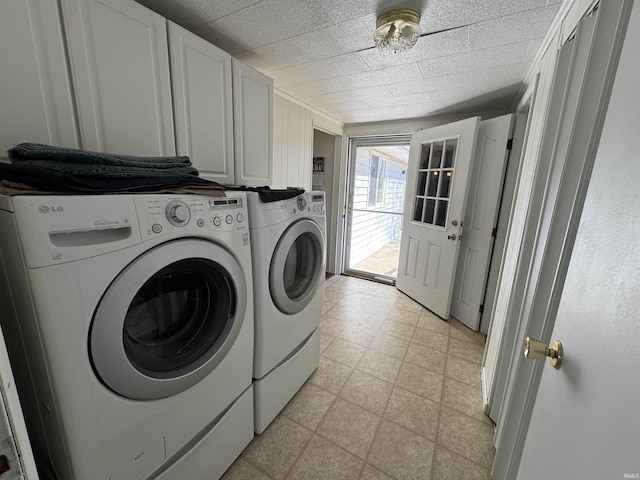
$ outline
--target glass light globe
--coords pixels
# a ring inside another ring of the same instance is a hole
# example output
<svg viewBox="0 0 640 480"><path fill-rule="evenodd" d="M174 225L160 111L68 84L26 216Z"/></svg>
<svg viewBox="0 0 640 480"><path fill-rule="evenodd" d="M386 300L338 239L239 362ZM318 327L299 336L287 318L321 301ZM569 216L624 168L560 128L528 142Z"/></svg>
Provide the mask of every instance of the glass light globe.
<svg viewBox="0 0 640 480"><path fill-rule="evenodd" d="M394 54L400 53L408 50L414 46L420 35L420 29L419 25L420 17L418 13L412 10L401 9L391 11L379 17L376 23L376 29L373 36L376 47L385 53Z"/></svg>

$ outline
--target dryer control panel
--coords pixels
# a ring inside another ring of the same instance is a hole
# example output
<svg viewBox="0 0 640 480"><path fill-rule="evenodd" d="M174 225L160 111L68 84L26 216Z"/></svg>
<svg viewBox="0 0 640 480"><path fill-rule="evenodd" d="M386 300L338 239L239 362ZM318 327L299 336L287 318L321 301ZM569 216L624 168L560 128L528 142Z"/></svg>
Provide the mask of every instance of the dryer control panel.
<svg viewBox="0 0 640 480"><path fill-rule="evenodd" d="M315 216L324 216L326 208L325 205L325 194L321 191L313 191L309 192L305 192L293 199L285 201L290 208L292 203L296 206L290 211L293 215L301 213L311 214Z"/></svg>
<svg viewBox="0 0 640 480"><path fill-rule="evenodd" d="M292 218L306 217L324 221L326 214L325 192L321 191L308 191L294 197L270 202L262 202L257 194L250 193L247 198L250 205L251 215L250 223L252 228L261 228L284 223L290 222Z"/></svg>

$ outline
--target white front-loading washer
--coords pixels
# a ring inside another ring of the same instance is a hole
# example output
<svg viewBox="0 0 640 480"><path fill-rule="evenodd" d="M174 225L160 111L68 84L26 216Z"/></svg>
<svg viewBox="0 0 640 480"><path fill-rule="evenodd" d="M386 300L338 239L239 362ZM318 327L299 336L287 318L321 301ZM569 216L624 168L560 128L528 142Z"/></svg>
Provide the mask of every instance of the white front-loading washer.
<svg viewBox="0 0 640 480"><path fill-rule="evenodd" d="M253 307L252 268L246 200L244 193L229 192L226 197L156 194L76 196L0 196L0 304L7 306L1 318L33 446L41 468L62 480L218 479L253 437Z"/></svg>
<svg viewBox="0 0 640 480"><path fill-rule="evenodd" d="M254 393L255 427L257 434L262 432L300 388L318 365L320 345L320 324L325 274L325 203L324 192L311 191L286 199L263 202L258 192L247 192L252 243L254 279L255 335L254 362Z"/></svg>

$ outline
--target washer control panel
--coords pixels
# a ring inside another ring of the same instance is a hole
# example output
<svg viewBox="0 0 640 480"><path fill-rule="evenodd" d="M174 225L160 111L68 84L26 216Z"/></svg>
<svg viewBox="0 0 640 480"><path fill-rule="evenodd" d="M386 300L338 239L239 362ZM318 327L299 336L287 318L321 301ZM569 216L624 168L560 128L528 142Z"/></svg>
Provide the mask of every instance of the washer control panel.
<svg viewBox="0 0 640 480"><path fill-rule="evenodd" d="M248 223L246 219L246 202L244 197L214 197L194 195L140 195L135 197L136 207L141 232L143 239L179 231L230 231L248 229Z"/></svg>

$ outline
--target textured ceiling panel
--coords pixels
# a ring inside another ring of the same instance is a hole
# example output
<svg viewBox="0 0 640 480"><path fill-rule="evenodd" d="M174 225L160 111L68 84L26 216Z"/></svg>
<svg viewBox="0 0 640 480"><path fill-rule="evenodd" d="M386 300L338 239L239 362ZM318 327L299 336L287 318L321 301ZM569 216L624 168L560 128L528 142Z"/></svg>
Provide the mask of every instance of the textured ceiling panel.
<svg viewBox="0 0 640 480"><path fill-rule="evenodd" d="M177 23L182 25L186 28L202 25L210 22L257 3L261 0L218 0L214 1L208 0L137 0L141 3L154 10Z"/></svg>
<svg viewBox="0 0 640 480"><path fill-rule="evenodd" d="M558 10L558 5L544 7L491 20L470 26L470 33L469 37L471 50L482 49L512 43L515 38L519 41L528 40L544 37Z"/></svg>
<svg viewBox="0 0 640 480"><path fill-rule="evenodd" d="M371 70L367 64L361 58L357 52L315 61L278 70L271 70L268 75L272 77L277 88L292 85L310 82L330 78L338 77L360 72L367 72Z"/></svg>
<svg viewBox="0 0 640 480"><path fill-rule="evenodd" d="M398 77L402 77L406 80L413 80L422 78L420 70L416 64L411 64L379 70L364 72L323 80L281 88L284 92L296 98L304 99L306 97L328 93L353 90L367 87L389 85L397 82Z"/></svg>
<svg viewBox="0 0 640 480"><path fill-rule="evenodd" d="M499 86L506 84L511 84L515 83L525 75L528 68L528 64L518 64L512 65L496 66L478 70L470 71L470 84L475 85L493 84Z"/></svg>
<svg viewBox="0 0 640 480"><path fill-rule="evenodd" d="M226 35L239 38L241 43L248 49L252 49L268 45L304 34L310 31L333 25L331 20L316 2L298 2L295 8L291 8L290 2L281 0L263 0L263 1L233 13L211 23L215 29Z"/></svg>
<svg viewBox="0 0 640 480"><path fill-rule="evenodd" d="M543 39L561 6L561 0L191 0L137 0L143 4L210 41L247 64L271 76L276 89L345 123L368 122L454 113L479 113L480 109L496 111L511 108L523 79L543 44ZM377 16L394 8L412 8L421 14L421 36L412 50L399 55L387 55L375 49L372 37Z"/></svg>

